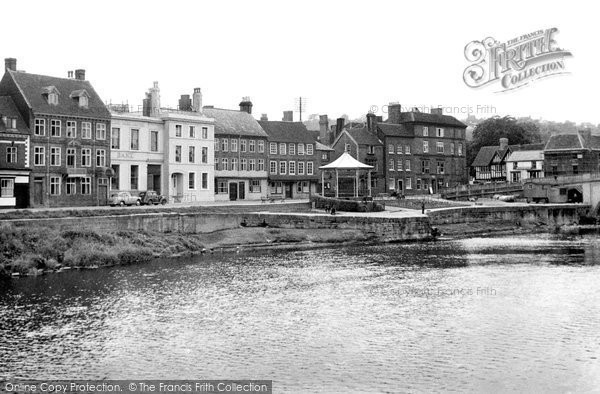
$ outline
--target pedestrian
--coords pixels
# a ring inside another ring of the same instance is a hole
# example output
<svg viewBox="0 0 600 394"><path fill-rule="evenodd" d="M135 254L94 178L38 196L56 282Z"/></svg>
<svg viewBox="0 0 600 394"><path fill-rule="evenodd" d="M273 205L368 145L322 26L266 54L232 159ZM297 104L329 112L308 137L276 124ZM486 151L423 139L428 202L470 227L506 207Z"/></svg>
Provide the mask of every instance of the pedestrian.
<svg viewBox="0 0 600 394"><path fill-rule="evenodd" d="M425 203L423 200L421 204L422 214L424 214L425 210Z"/></svg>

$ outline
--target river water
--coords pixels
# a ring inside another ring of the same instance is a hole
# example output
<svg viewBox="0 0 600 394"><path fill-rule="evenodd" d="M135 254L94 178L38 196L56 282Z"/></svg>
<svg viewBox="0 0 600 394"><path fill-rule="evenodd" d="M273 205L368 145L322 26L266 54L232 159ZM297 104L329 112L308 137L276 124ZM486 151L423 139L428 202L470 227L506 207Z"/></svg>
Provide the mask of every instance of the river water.
<svg viewBox="0 0 600 394"><path fill-rule="evenodd" d="M0 379L141 379L145 378L198 379L273 379L274 392L442 392L493 391L558 392L600 390L600 237L562 238L546 235L520 237L476 238L426 243L213 255L178 261L166 260L144 265L85 271L73 271L36 278L0 280Z"/></svg>

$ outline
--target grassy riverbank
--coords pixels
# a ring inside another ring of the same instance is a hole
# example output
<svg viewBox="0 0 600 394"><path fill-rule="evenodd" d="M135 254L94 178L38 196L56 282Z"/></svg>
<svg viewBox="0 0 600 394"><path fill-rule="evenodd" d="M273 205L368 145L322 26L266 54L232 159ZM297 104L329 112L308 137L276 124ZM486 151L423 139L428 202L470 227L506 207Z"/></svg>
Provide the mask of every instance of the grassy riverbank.
<svg viewBox="0 0 600 394"><path fill-rule="evenodd" d="M373 241L358 230L338 230L334 232L328 229L319 229L308 231L300 229L259 228L238 228L203 234L157 233L128 231L107 231L73 230L58 232L50 227L16 227L5 225L0 228L0 275L36 275L71 268L93 268L107 266L143 263L158 257L177 257L202 253L225 252L243 249L314 245L328 243L365 242Z"/></svg>

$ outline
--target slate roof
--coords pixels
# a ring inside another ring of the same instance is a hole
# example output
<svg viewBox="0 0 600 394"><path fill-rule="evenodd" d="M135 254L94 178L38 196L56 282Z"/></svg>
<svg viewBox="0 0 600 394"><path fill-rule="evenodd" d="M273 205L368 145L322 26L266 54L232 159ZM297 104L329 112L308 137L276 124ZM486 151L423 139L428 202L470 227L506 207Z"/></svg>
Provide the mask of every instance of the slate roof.
<svg viewBox="0 0 600 394"><path fill-rule="evenodd" d="M423 123L441 125L445 125L457 127L461 128L465 128L468 126L451 116L438 114L434 114L423 112L401 112L400 116L401 122Z"/></svg>
<svg viewBox="0 0 600 394"><path fill-rule="evenodd" d="M539 161L543 160L543 150L519 150L513 152L510 157L507 161L513 162L526 161Z"/></svg>
<svg viewBox="0 0 600 394"><path fill-rule="evenodd" d="M59 115L89 117L101 117L110 118L110 113L101 99L94 89L89 81L67 78L61 78L15 71L7 70L5 75L13 79L31 108L36 113L54 114ZM59 93L59 100L58 105L49 105L43 94L44 88L54 86ZM80 107L77 100L69 97L72 93L81 90L86 90L89 96L88 108Z"/></svg>
<svg viewBox="0 0 600 394"><path fill-rule="evenodd" d="M29 130L26 124L22 118L14 102L10 96L0 96L0 132L6 132L7 130L2 119L3 116L6 116L10 118L16 118L17 122L17 131L23 133L29 134ZM8 132L14 132L11 128Z"/></svg>
<svg viewBox="0 0 600 394"><path fill-rule="evenodd" d="M379 123L378 128L385 136L396 137L414 137L414 132L408 130L405 126L401 124Z"/></svg>
<svg viewBox="0 0 600 394"><path fill-rule="evenodd" d="M268 137L267 134L252 115L244 111L224 109L204 107L202 112L207 116L215 119L215 135L238 135L254 137Z"/></svg>
<svg viewBox="0 0 600 394"><path fill-rule="evenodd" d="M576 134L559 134L557 135L552 135L548 141L545 147L544 151L555 150L579 150L584 149L584 142L580 135Z"/></svg>
<svg viewBox="0 0 600 394"><path fill-rule="evenodd" d="M301 122L273 121L257 121L269 137L269 141L278 142L314 143L316 142L314 134L308 131L305 125Z"/></svg>
<svg viewBox="0 0 600 394"><path fill-rule="evenodd" d="M482 167L490 165L491 162L494 156L499 149L499 146L485 146L481 147L476 157L471 165L473 167Z"/></svg>
<svg viewBox="0 0 600 394"><path fill-rule="evenodd" d="M346 130L346 132L360 145L365 145L374 146L379 145L379 146L383 145L379 138L368 131L366 126L361 127L353 128Z"/></svg>

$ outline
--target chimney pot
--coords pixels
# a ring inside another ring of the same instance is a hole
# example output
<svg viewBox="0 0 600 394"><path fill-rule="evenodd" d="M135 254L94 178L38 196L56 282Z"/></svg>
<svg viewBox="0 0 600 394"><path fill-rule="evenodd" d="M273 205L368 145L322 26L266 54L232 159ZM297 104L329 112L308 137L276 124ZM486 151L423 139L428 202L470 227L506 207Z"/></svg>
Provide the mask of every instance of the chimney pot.
<svg viewBox="0 0 600 394"><path fill-rule="evenodd" d="M433 108L433 106L430 110L430 113L433 114L439 115L443 115L443 108L441 107Z"/></svg>
<svg viewBox="0 0 600 394"><path fill-rule="evenodd" d="M85 80L85 70L83 69L76 69L75 72L75 79L80 80Z"/></svg>
<svg viewBox="0 0 600 394"><path fill-rule="evenodd" d="M201 88L197 87L198 88L194 88L193 96L193 100L191 104L192 108L194 112L201 112L203 107L202 106L202 97Z"/></svg>

